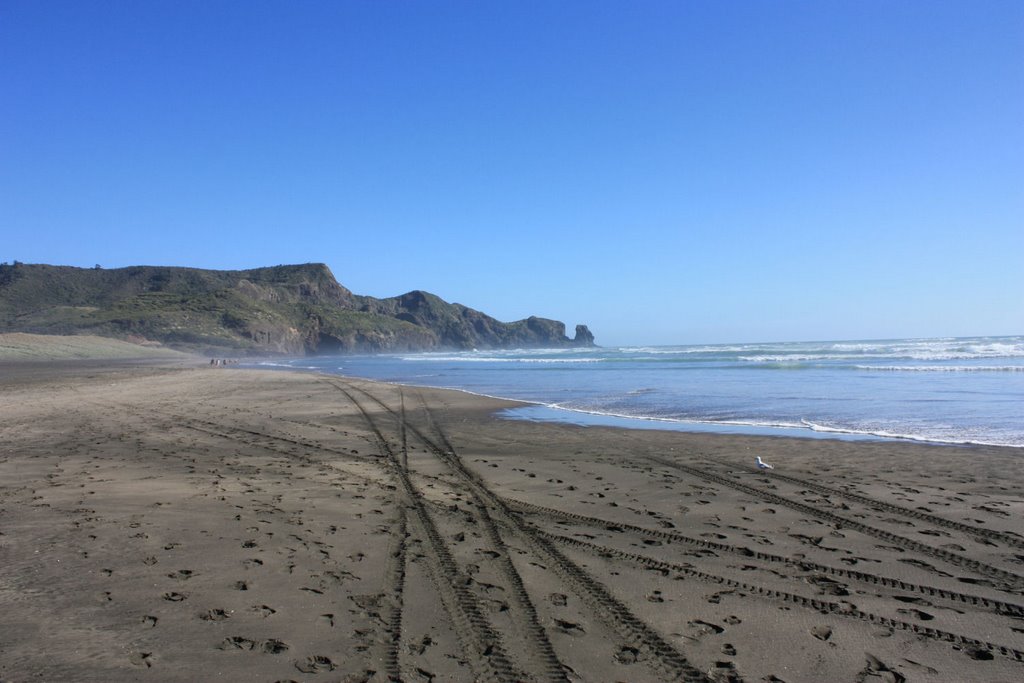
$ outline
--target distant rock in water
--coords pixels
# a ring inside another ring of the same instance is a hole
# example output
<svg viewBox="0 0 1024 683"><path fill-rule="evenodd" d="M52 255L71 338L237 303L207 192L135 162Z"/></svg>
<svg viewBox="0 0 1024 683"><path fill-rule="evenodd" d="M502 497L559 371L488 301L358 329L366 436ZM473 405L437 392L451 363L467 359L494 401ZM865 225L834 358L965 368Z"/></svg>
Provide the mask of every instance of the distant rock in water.
<svg viewBox="0 0 1024 683"><path fill-rule="evenodd" d="M595 337L586 325L581 324L576 326L575 336L573 341L574 345L590 347L595 345Z"/></svg>
<svg viewBox="0 0 1024 683"><path fill-rule="evenodd" d="M386 299L356 295L341 285L325 264L288 265L237 271L145 266L109 269L14 263L0 265L0 332L28 332L42 334L86 334L157 341L179 349L206 352L278 353L296 355L453 349L594 346L594 337L585 325L577 325L574 339L567 338L563 322L536 317L505 323L458 303L448 303L431 293L416 291Z"/></svg>

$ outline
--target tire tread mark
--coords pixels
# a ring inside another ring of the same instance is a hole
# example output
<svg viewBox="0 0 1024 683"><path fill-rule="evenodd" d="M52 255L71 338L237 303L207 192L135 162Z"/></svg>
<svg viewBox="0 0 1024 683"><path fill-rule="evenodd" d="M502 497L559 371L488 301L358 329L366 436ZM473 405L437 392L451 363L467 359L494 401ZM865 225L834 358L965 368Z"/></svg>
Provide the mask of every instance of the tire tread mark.
<svg viewBox="0 0 1024 683"><path fill-rule="evenodd" d="M763 489L700 469L655 456L647 456L651 461L733 489L831 522L840 527L851 529L879 538L895 545L930 556L970 571L1000 580L1013 588L1024 586L1024 577L979 561L916 541L836 514L804 503L787 498Z"/></svg>
<svg viewBox="0 0 1024 683"><path fill-rule="evenodd" d="M390 682L401 682L400 654L406 566L406 550L407 516L405 508L399 503L398 507L398 518L392 535L393 543L390 549L385 573L387 578L385 597L389 604L387 615L387 631L388 637L385 647L384 661L385 665L385 674Z"/></svg>
<svg viewBox="0 0 1024 683"><path fill-rule="evenodd" d="M530 641L530 652L542 671L543 679L555 683L569 683L564 667L558 658L537 615L533 604L519 574L511 560L509 551L501 536L485 502L473 486L467 488L474 501L476 516L485 535L493 549L498 552L496 560L504 577L509 582L511 596L517 603L518 610L512 614L523 619L522 631ZM400 395L402 400L401 413L397 413L377 397L359 387L350 387L360 392L399 420L403 441L409 431L450 469L465 478L467 474L446 436L436 423L421 395L420 400L428 423L438 435L445 448L443 449L421 430L405 419L404 391Z"/></svg>
<svg viewBox="0 0 1024 683"><path fill-rule="evenodd" d="M307 455L296 454L285 450L281 447L257 441L245 441L244 438L250 438L254 435L260 438L271 440L279 440L289 443L295 443L287 439L282 439L273 435L249 430L244 430L246 437L240 437L229 432L242 430L235 430L204 421L199 421L183 416L167 414L179 421L175 425L227 440L261 448L310 465L332 469L374 485L380 485L378 481L360 474L351 472L338 465L312 458ZM356 458L348 454L341 453L348 456L349 462L367 462L366 458Z"/></svg>
<svg viewBox="0 0 1024 683"><path fill-rule="evenodd" d="M500 553L497 559L502 569L503 574L512 587L512 594L525 618L524 629L531 641L532 648L547 680L559 683L568 683L569 679L541 623L533 603L518 571L512 563L508 547L503 541L485 500L480 496L476 486L469 486L468 490L474 498L483 528L492 546ZM429 425L438 436L446 452L443 456L440 447L414 426L409 427L445 464L465 478L468 474L446 435L437 423L421 394L420 400Z"/></svg>
<svg viewBox="0 0 1024 683"><path fill-rule="evenodd" d="M870 507L925 521L935 525L953 529L966 534L1000 542L1020 548L1024 548L1024 538L991 529L987 529L948 519L932 514L898 505L841 489L831 487L773 471L765 471L746 468L750 473L766 476L827 494L840 496L863 504Z"/></svg>
<svg viewBox="0 0 1024 683"><path fill-rule="evenodd" d="M704 572L689 566L666 562L645 556L599 545L570 537L540 532L555 542L571 546L604 556L617 558L666 572L676 572L695 578L738 589L767 598L778 599L824 613L847 616L897 629L909 631L926 637L989 650L1019 662L1024 662L1024 651L944 631L878 615L854 608L849 609L838 604L754 585Z"/></svg>
<svg viewBox="0 0 1024 683"><path fill-rule="evenodd" d="M796 559L718 542L692 538L676 532L654 529L592 517L545 507L512 499L505 499L512 507L522 512L572 521L594 527L606 529L615 528L666 541L683 543L705 549L728 552L764 561L791 565L806 571L813 571L910 592L915 592L948 600L987 608L1002 616L1024 618L1024 606L930 586L915 584L900 580L850 569L837 568L800 559Z"/></svg>
<svg viewBox="0 0 1024 683"><path fill-rule="evenodd" d="M433 562L439 575L436 581L440 597L451 617L463 649L470 657L470 662L479 680L512 683L521 679L504 652L497 634L483 615L475 598L466 587L466 582L426 509L419 494L415 489L407 471L400 466L400 462L370 414L353 394L342 387L335 385L361 413L397 476L406 500L427 540L427 546L433 556Z"/></svg>
<svg viewBox="0 0 1024 683"><path fill-rule="evenodd" d="M710 680L703 672L696 668L681 654L648 625L636 617L600 583L557 550L551 542L541 536L539 531L513 513L498 496L491 491L476 474L468 470L451 448L451 444L445 436L444 441L448 447L447 451L434 446L435 453L445 458L455 472L461 475L469 485L477 491L503 519L519 532L519 536L539 554L547 558L547 562L574 591L587 604L622 637L651 661L653 668L670 681L705 682Z"/></svg>

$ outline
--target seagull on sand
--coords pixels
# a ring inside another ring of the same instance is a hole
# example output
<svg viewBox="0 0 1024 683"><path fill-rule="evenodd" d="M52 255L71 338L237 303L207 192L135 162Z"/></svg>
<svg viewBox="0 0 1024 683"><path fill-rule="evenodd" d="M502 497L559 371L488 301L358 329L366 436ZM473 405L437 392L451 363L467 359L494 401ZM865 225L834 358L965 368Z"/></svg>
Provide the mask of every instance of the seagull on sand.
<svg viewBox="0 0 1024 683"><path fill-rule="evenodd" d="M760 456L756 456L757 467L760 469L774 469L774 466L767 463L762 460Z"/></svg>

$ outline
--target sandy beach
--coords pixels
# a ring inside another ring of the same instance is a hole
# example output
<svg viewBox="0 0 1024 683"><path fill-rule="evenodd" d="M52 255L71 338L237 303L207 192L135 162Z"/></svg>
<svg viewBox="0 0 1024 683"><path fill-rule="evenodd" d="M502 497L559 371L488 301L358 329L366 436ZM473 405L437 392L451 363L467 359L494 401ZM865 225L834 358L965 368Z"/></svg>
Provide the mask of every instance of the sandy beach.
<svg viewBox="0 0 1024 683"><path fill-rule="evenodd" d="M0 681L690 681L1018 681L1024 674L1024 454L1014 449L693 434L530 423L493 417L510 403L458 393L307 374L208 367L194 361L45 361L18 359L0 365ZM758 471L755 455L776 467Z"/></svg>

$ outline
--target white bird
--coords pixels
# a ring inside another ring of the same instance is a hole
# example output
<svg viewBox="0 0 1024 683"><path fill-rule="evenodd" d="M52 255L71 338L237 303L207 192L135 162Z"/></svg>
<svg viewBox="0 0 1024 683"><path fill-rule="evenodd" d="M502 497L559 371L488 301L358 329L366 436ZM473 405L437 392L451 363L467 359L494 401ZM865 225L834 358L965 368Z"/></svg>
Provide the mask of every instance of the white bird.
<svg viewBox="0 0 1024 683"><path fill-rule="evenodd" d="M757 467L760 469L774 469L774 466L767 463L762 460L760 456L756 456Z"/></svg>

